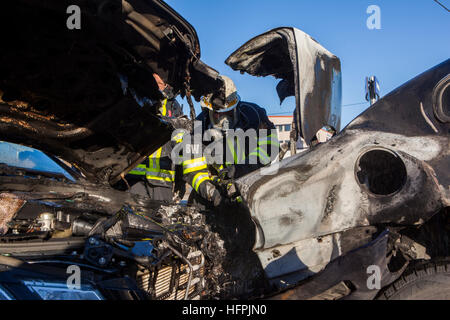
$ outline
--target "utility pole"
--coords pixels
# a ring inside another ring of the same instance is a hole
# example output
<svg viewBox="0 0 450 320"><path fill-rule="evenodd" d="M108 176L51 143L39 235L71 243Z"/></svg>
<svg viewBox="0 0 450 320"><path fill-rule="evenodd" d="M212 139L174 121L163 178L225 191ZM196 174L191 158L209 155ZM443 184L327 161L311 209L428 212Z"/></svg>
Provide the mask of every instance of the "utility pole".
<svg viewBox="0 0 450 320"><path fill-rule="evenodd" d="M370 101L370 105L372 105L380 99L380 88L378 80L375 76L369 76L371 77L366 77L366 86L365 84L366 93L365 97L367 101Z"/></svg>

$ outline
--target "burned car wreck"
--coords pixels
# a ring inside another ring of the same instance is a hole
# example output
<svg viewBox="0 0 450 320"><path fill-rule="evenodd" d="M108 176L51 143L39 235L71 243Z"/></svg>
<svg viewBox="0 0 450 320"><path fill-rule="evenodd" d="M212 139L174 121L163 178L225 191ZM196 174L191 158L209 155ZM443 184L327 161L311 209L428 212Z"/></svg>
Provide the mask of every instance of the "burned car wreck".
<svg viewBox="0 0 450 320"><path fill-rule="evenodd" d="M119 190L115 187L125 174L170 138L173 130L181 124L155 115L161 97L152 74L157 73L180 95L197 98L220 87L218 73L200 60L199 42L193 27L162 1L51 1L17 0L2 4L0 33L6 45L0 56L0 140L41 149L75 178L2 164L0 170L0 294L3 299L156 299L162 300L251 298L298 299L450 298L450 282L440 275L450 273L449 253L449 111L450 59L394 90L359 116L331 140L239 179L235 183L244 201L242 205L210 211L150 199ZM278 28L250 40L230 56L226 61L233 69L259 76L273 76L282 80L277 88L281 100L288 96L296 97L296 135L308 142L324 124L340 130L340 60L301 31L293 28ZM74 3L82 9L81 30L68 30L66 8ZM76 290L67 288L68 266L81 269L81 284ZM368 286L371 265L380 271L380 286ZM409 288L425 279L433 279L423 290ZM136 96L124 91L120 81L125 77ZM135 96L147 97L146 103L140 106Z"/></svg>
<svg viewBox="0 0 450 320"><path fill-rule="evenodd" d="M122 1L11 1L3 5L1 12L2 37L7 45L1 56L0 124L1 140L30 146L44 151L69 172L73 179L60 175L1 165L1 186L2 264L4 268L2 290L15 298L46 298L50 293L57 298L62 279L68 264L82 267L83 285L100 288L103 281L114 289L93 295L108 298L194 299L204 291L205 261L197 246L191 247L188 243L198 243L200 234L195 231L195 223L208 233L192 208L183 208L138 197L112 188L124 175L171 137L172 126L167 119L157 118L156 113L161 96L152 74L157 73L179 93L200 97L204 90L214 90L217 72L202 63L196 33L190 25L163 2ZM81 8L82 29L72 31L66 27L67 7L74 4ZM49 289L26 289L24 281L35 279L52 279ZM17 261L12 258L28 262L21 270L35 270L39 277L16 275ZM134 94L124 93L121 81L125 77ZM143 106L137 103L136 96L148 98ZM157 214L163 207L169 210L161 215ZM166 236L172 234L174 243ZM194 214L190 221L188 212Z"/></svg>

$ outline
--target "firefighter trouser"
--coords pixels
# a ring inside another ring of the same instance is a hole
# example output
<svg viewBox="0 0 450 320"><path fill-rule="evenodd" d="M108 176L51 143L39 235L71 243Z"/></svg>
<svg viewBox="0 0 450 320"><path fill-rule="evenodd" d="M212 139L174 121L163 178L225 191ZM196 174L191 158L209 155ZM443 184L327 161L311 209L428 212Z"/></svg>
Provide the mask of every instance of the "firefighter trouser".
<svg viewBox="0 0 450 320"><path fill-rule="evenodd" d="M131 187L130 192L137 195L146 196L153 200L168 201L172 201L173 197L172 188L168 186L169 187L157 186L152 186L142 181L135 184Z"/></svg>

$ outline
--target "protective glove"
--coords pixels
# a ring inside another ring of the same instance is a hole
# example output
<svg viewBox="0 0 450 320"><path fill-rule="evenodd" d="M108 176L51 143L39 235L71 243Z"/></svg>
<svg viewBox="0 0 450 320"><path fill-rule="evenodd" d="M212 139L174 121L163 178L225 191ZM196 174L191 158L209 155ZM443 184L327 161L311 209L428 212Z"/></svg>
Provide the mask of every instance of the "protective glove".
<svg viewBox="0 0 450 320"><path fill-rule="evenodd" d="M231 204L236 204L241 205L243 202L242 197L241 197L239 192L238 189L234 183L228 183L226 187L227 197L229 200Z"/></svg>
<svg viewBox="0 0 450 320"><path fill-rule="evenodd" d="M200 186L198 192L201 197L206 200L210 203L215 207L220 206L223 201L223 198L221 194L215 185L209 181L204 181Z"/></svg>
<svg viewBox="0 0 450 320"><path fill-rule="evenodd" d="M225 200L217 189L215 189L212 196L212 201L211 201L214 207L218 207L222 205L224 201Z"/></svg>
<svg viewBox="0 0 450 320"><path fill-rule="evenodd" d="M232 165L230 165L221 170L219 174L221 180L228 181L228 180L232 180L235 178L236 174L236 166Z"/></svg>

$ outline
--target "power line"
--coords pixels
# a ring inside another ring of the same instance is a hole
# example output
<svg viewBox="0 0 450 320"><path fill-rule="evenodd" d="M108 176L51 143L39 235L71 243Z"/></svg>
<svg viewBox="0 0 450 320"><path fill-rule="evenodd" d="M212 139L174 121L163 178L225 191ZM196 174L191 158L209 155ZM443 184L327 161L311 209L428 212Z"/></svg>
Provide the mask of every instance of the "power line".
<svg viewBox="0 0 450 320"><path fill-rule="evenodd" d="M440 2L437 0L433 0L442 7L448 12L450 12L450 10Z"/></svg>
<svg viewBox="0 0 450 320"><path fill-rule="evenodd" d="M342 105L342 107L347 107L361 105L365 105L369 103L367 102L362 102L358 103L354 103L350 104ZM293 111L289 112L287 112L273 113L268 116L281 115L289 115L293 114Z"/></svg>
<svg viewBox="0 0 450 320"><path fill-rule="evenodd" d="M366 104L369 102L362 102L358 103L354 103L341 106L343 107L346 107L360 105Z"/></svg>

